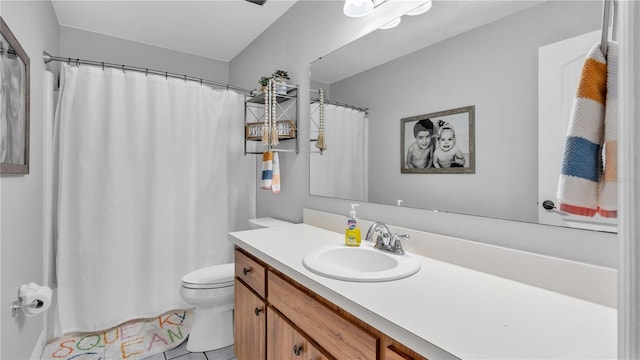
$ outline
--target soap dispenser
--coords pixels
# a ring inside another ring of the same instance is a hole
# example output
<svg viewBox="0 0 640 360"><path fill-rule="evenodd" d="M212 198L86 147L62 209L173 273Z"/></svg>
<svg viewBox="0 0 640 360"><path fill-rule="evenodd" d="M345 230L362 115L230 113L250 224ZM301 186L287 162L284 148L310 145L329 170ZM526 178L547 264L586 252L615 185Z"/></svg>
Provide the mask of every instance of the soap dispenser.
<svg viewBox="0 0 640 360"><path fill-rule="evenodd" d="M347 227L345 231L345 245L349 246L353 246L355 247L360 246L361 242L361 234L360 229L357 223L357 218L356 211L355 207L359 206L359 204L350 204L351 208L348 219L347 223Z"/></svg>

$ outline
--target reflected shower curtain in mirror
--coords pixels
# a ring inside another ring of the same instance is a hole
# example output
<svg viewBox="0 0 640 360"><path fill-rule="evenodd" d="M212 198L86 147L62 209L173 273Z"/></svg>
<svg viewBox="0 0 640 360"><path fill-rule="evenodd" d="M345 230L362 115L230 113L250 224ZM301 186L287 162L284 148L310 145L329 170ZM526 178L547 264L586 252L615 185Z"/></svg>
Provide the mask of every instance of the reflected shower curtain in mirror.
<svg viewBox="0 0 640 360"><path fill-rule="evenodd" d="M335 105L325 105L324 117L325 137L327 148L321 155L313 145L311 146L310 163L310 195L326 196L359 201L368 201L368 121L365 112ZM311 105L311 113L317 113L318 103Z"/></svg>
<svg viewBox="0 0 640 360"><path fill-rule="evenodd" d="M182 275L201 267L232 261L232 245L227 238L229 214L229 193L233 193L228 180L230 123L242 113L242 95L233 92L216 90L198 83L135 72L81 65L77 67L62 64L60 96L56 113L56 129L59 156L58 165L57 276L60 324L63 332L104 330L130 319L156 316L168 310L188 307L179 296Z"/></svg>

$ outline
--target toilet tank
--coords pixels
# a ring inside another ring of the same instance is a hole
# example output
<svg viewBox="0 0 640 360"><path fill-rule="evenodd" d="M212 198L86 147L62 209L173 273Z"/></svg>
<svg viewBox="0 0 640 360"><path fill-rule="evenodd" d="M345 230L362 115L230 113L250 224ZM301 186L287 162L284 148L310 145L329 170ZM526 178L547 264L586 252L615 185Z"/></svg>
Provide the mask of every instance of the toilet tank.
<svg viewBox="0 0 640 360"><path fill-rule="evenodd" d="M263 217L257 218L249 219L249 223L250 229L254 229L274 227L287 225L291 225L294 223L270 217Z"/></svg>

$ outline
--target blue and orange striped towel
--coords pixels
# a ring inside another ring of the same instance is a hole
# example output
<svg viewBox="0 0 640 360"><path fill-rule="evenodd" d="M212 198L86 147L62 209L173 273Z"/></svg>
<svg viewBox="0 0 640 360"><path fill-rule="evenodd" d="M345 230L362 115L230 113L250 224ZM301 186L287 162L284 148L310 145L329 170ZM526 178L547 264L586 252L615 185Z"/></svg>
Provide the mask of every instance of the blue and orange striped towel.
<svg viewBox="0 0 640 360"><path fill-rule="evenodd" d="M272 192L277 194L280 193L280 176L279 161L279 157L277 152L273 152L273 169L272 167L273 174L271 188Z"/></svg>
<svg viewBox="0 0 640 360"><path fill-rule="evenodd" d="M606 60L598 44L594 45L585 59L569 124L557 195L560 210L568 213L585 216L593 216L597 213L604 217L617 217L617 211L617 89L617 44L610 41Z"/></svg>
<svg viewBox="0 0 640 360"><path fill-rule="evenodd" d="M607 90L605 116L604 149L604 169L599 196L599 207L598 212L601 216L606 217L613 218L617 217L617 199L618 195L617 190L617 157L618 117L618 45L614 42L609 42L607 54Z"/></svg>
<svg viewBox="0 0 640 360"><path fill-rule="evenodd" d="M272 190L272 192L277 194L280 193L280 181L279 158L277 152L272 152L268 151L263 153L263 160L261 181L260 185L261 189L268 190Z"/></svg>
<svg viewBox="0 0 640 360"><path fill-rule="evenodd" d="M271 189L273 176L273 152L267 151L263 153L262 172L261 180L260 185L261 189L267 190Z"/></svg>

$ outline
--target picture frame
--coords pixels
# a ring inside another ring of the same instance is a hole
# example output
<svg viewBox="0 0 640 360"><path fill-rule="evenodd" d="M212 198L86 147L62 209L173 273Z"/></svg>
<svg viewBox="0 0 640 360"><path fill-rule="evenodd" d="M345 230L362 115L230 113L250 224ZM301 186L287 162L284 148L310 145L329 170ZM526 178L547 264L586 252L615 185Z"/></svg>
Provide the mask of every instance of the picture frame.
<svg viewBox="0 0 640 360"><path fill-rule="evenodd" d="M0 148L0 174L29 174L30 122L30 59L2 17L0 17Z"/></svg>
<svg viewBox="0 0 640 360"><path fill-rule="evenodd" d="M451 174L462 173L466 174L475 173L475 105L404 118L400 119L400 129L401 173L444 173Z"/></svg>

